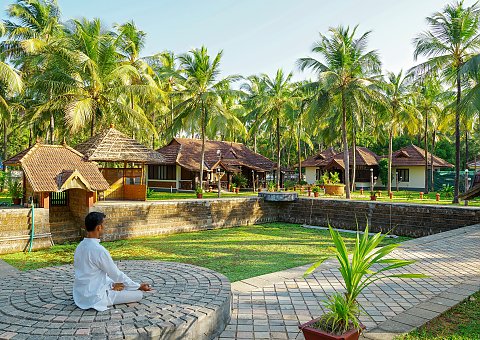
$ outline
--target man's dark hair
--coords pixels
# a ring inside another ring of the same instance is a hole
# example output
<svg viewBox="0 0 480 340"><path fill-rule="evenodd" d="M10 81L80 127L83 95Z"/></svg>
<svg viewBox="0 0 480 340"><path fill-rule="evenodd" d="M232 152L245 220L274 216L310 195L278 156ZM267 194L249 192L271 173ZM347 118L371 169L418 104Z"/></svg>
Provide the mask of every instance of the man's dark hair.
<svg viewBox="0 0 480 340"><path fill-rule="evenodd" d="M91 212L86 216L85 221L85 226L86 230L90 232L95 230L97 226L102 224L106 216L104 213L98 212Z"/></svg>

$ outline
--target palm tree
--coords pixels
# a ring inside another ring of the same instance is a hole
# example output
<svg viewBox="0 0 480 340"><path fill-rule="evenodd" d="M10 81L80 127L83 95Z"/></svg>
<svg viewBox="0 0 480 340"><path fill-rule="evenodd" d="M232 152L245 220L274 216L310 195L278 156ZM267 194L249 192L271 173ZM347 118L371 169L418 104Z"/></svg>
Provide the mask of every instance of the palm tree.
<svg viewBox="0 0 480 340"><path fill-rule="evenodd" d="M73 132L82 129L90 120L90 135L93 136L98 120L104 118L103 124L114 122L125 123L127 126L134 122L143 126L148 129L153 130L152 126L142 111L133 110L128 102L128 94L133 93L144 96L150 89L146 86L140 85L132 86L132 79L137 79L141 77L139 72L134 66L119 62L119 57L113 36L102 29L99 19L90 20L73 21L73 26L70 32L69 48L73 53L59 56L56 73L52 74L52 77L58 77L57 85L54 98L37 109L37 115L46 110L61 109L65 112L66 123Z"/></svg>
<svg viewBox="0 0 480 340"><path fill-rule="evenodd" d="M409 89L409 84L407 79L403 76L403 72L401 71L397 74L387 71L387 78L383 85L385 93L384 100L384 111L385 115L383 120L388 128L388 171L387 188L388 192L391 192L392 179L392 166L393 144L393 138L397 136L405 127L408 128L415 126L412 122L416 120L418 112L410 101L412 94Z"/></svg>
<svg viewBox="0 0 480 340"><path fill-rule="evenodd" d="M441 12L438 12L427 18L430 30L417 36L414 41L415 46L415 50L414 54L415 58L422 55L430 59L415 67L414 71L421 74L433 72L437 72L441 73L446 81L456 85L455 131L455 144L456 148L454 202L458 204L460 163L460 107L462 87L462 77L461 70L464 65L473 55L480 46L479 23L480 15L479 8L476 3L466 8L462 0L455 3L446 5Z"/></svg>
<svg viewBox="0 0 480 340"><path fill-rule="evenodd" d="M209 55L206 47L203 46L199 49L194 49L187 53L180 56L179 59L182 75L184 88L179 91L182 101L175 106L174 111L176 113L172 128L173 131L180 131L189 123L194 123L200 126L200 132L202 143L199 186L203 189L203 180L205 149L206 131L208 123L214 116L218 116L225 115L225 110L223 105L221 96L222 92L228 91L230 82L235 80L239 77L233 76L219 79L222 52L217 53L213 60Z"/></svg>
<svg viewBox="0 0 480 340"><path fill-rule="evenodd" d="M292 73L285 75L282 69L278 69L276 73L275 78L271 78L264 73L261 77L265 87L265 91L259 101L260 106L258 113L257 120L252 127L253 133L256 133L262 127L266 127L267 126L275 129L276 141L276 162L277 160L276 177L275 175L277 189L280 188L281 172L281 123L287 110L292 109L293 103L293 95L292 93L293 87L290 81L292 77Z"/></svg>
<svg viewBox="0 0 480 340"><path fill-rule="evenodd" d="M350 199L350 167L347 134L347 116L356 110L361 111L366 98L373 100L378 100L378 93L374 90L372 85L376 84L378 79L374 77L380 73L381 64L376 51L366 51L369 31L356 38L357 25L352 30L348 27L329 28L330 36L320 34L320 41L314 44L312 52L319 54L323 60L319 60L309 57L298 59L298 65L301 70L311 69L318 74L319 93L318 97L320 112L325 112L331 110L331 104L339 103L342 120L341 124L345 171L346 198Z"/></svg>
<svg viewBox="0 0 480 340"><path fill-rule="evenodd" d="M4 59L0 59L0 115L2 122L3 142L2 155L2 159L5 160L7 156L8 128L8 126L11 120L12 110L12 104L10 100L14 94L17 94L21 92L23 88L23 83L21 78L17 71L7 64ZM0 22L0 38L4 35L6 31L4 25ZM4 54L0 52L0 58L3 58Z"/></svg>
<svg viewBox="0 0 480 340"><path fill-rule="evenodd" d="M7 12L15 21L7 20L5 25L8 33L7 39L3 44L5 48L5 53L12 57L15 63L19 65L26 79L30 79L35 76L44 72L49 61L49 57L56 49L53 45L56 40L63 34L63 26L60 21L60 10L56 1L34 0L18 0L13 4L8 7ZM47 114L49 121L49 127L50 143L54 143L55 119L55 113L53 110ZM44 97L50 97L51 89L45 89ZM37 96L37 101L41 98Z"/></svg>

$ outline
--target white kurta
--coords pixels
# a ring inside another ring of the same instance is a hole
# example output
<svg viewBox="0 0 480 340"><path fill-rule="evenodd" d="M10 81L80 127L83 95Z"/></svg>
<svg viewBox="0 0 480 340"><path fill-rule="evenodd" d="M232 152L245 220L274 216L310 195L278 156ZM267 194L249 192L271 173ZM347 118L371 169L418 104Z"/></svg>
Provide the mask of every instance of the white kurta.
<svg viewBox="0 0 480 340"><path fill-rule="evenodd" d="M138 289L141 285L133 281L116 266L107 250L101 245L99 239L91 238L85 238L80 242L75 251L74 258L74 265L75 279L73 289L73 296L75 304L80 308L85 309L93 308L99 311L104 311L108 309L109 301L107 295L107 291L111 288L113 283L123 283L126 289Z"/></svg>

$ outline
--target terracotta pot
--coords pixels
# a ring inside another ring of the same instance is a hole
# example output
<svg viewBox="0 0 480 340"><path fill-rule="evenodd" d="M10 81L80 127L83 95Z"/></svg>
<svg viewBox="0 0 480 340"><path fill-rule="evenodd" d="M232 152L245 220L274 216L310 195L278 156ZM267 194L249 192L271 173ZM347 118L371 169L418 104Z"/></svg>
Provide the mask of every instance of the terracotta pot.
<svg viewBox="0 0 480 340"><path fill-rule="evenodd" d="M236 188L235 189L235 193L238 194L240 189L238 187Z"/></svg>
<svg viewBox="0 0 480 340"><path fill-rule="evenodd" d="M20 205L21 203L21 199L19 198L15 198L12 200L14 205Z"/></svg>
<svg viewBox="0 0 480 340"><path fill-rule="evenodd" d="M258 192L262 192L262 188L260 186L258 189Z"/></svg>
<svg viewBox="0 0 480 340"><path fill-rule="evenodd" d="M340 196L344 195L345 191L345 185L325 185L325 194L330 195L335 195Z"/></svg>
<svg viewBox="0 0 480 340"><path fill-rule="evenodd" d="M314 192L314 197L319 197L319 192Z"/></svg>
<svg viewBox="0 0 480 340"><path fill-rule="evenodd" d="M436 201L439 201L440 199L440 194L438 193L436 193Z"/></svg>
<svg viewBox="0 0 480 340"><path fill-rule="evenodd" d="M363 195L364 193L364 189L362 189L364 188L360 189L360 194Z"/></svg>
<svg viewBox="0 0 480 340"><path fill-rule="evenodd" d="M371 195L370 198L371 201L376 201L376 195Z"/></svg>
<svg viewBox="0 0 480 340"><path fill-rule="evenodd" d="M424 193L425 192L421 192L419 193L420 199L423 199Z"/></svg>
<svg viewBox="0 0 480 340"><path fill-rule="evenodd" d="M203 194L201 194L197 193L196 195L198 199L202 199L203 198Z"/></svg>
<svg viewBox="0 0 480 340"><path fill-rule="evenodd" d="M308 196L310 197L312 192L311 189L308 189Z"/></svg>
<svg viewBox="0 0 480 340"><path fill-rule="evenodd" d="M389 198L392 199L393 199L393 192L389 192Z"/></svg>
<svg viewBox="0 0 480 340"><path fill-rule="evenodd" d="M315 319L301 325L298 327L302 330L305 340L358 340L360 335L360 331L356 329L347 332L341 335L336 335L330 334L324 331L311 327L309 326L319 320ZM361 324L361 328L365 330L365 326Z"/></svg>

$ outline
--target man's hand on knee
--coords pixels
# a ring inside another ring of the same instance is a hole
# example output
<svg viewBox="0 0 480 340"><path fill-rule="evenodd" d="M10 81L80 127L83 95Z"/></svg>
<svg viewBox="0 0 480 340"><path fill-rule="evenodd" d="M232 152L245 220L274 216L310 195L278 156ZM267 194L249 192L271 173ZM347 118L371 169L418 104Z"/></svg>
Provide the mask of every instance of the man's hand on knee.
<svg viewBox="0 0 480 340"><path fill-rule="evenodd" d="M124 290L125 286L123 283L114 283L112 287L112 290L116 291L120 291Z"/></svg>
<svg viewBox="0 0 480 340"><path fill-rule="evenodd" d="M152 290L151 286L147 283L141 283L139 289L139 290L143 291L147 292L145 291L150 291Z"/></svg>

